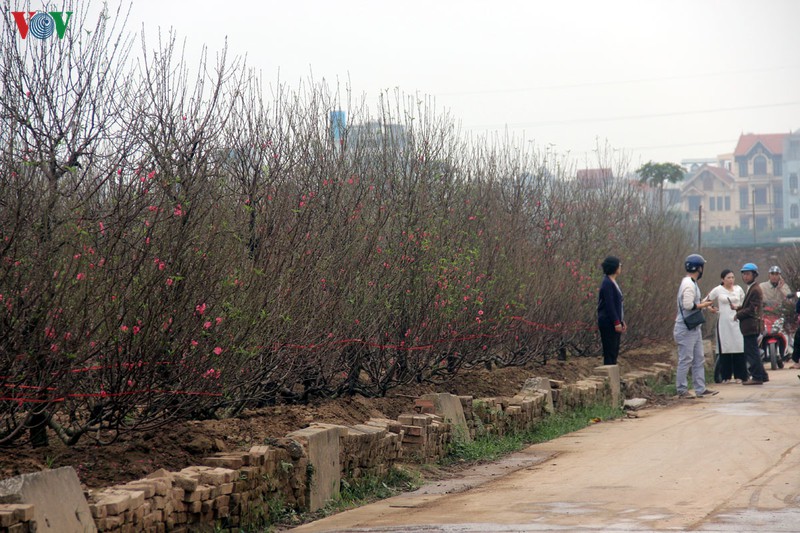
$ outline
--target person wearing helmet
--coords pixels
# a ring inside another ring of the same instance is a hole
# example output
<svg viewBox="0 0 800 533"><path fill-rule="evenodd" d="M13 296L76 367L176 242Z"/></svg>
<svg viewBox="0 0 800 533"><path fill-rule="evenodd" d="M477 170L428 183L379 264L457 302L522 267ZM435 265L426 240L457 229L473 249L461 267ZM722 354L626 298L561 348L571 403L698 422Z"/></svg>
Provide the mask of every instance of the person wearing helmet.
<svg viewBox="0 0 800 533"><path fill-rule="evenodd" d="M783 308L791 299L793 294L790 288L783 279L781 270L779 266L775 265L770 267L769 271L769 279L759 284L763 294L763 299L764 313L771 317L780 318L787 310ZM778 343L781 361L783 359L786 348L785 343Z"/></svg>
<svg viewBox="0 0 800 533"><path fill-rule="evenodd" d="M711 307L714 303L709 300L701 301L697 280L702 277L704 266L706 262L704 258L698 254L691 254L684 260L684 266L687 273L680 285L677 296L678 311L675 322L673 333L678 349L678 364L676 376L676 387L679 398L693 398L713 395L718 393L706 388L705 377L705 360L702 337L702 328L698 326L691 329L686 325L685 316L695 310ZM691 368L694 396L689 393L688 386L688 375Z"/></svg>
<svg viewBox="0 0 800 533"><path fill-rule="evenodd" d="M792 298L793 293L790 287L785 282L782 277L782 273L780 267L776 265L769 268L769 279L759 284L762 291L764 300L763 303L765 310L774 309L776 313L781 313L780 309L786 301Z"/></svg>
<svg viewBox="0 0 800 533"><path fill-rule="evenodd" d="M735 319L739 321L739 327L743 337L745 358L749 366L751 379L744 381L742 385L760 385L770 380L762 363L758 343L758 337L762 329L763 294L760 286L756 281L758 274L758 267L753 263L746 263L741 270L741 276L743 281L747 286L744 300L740 306L731 305L732 310L736 311Z"/></svg>

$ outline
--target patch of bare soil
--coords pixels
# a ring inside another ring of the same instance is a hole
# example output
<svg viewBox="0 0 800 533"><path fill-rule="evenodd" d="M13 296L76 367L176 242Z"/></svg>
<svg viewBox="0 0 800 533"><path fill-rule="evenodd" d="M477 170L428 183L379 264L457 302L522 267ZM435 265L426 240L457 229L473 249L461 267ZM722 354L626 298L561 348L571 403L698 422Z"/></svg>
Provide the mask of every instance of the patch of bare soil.
<svg viewBox="0 0 800 533"><path fill-rule="evenodd" d="M527 377L542 376L570 383L590 375L594 368L603 363L598 357L571 357L566 361L549 360L545 365L461 371L448 383L440 385L414 385L391 391L387 397L379 398L349 397L318 401L308 405L285 405L248 411L236 418L221 420L191 421L169 425L156 431L124 436L111 445L99 446L86 442L68 448L52 437L49 447L33 449L28 447L0 448L0 479L26 473L65 466L73 466L86 487L95 488L113 485L141 478L159 468L175 471L199 463L201 458L219 451L247 449L268 439L281 437L292 431L306 427L314 421L348 425L361 423L372 417L396 418L399 414L411 412L414 398L427 392L447 392L478 397L509 396L518 392ZM671 362L675 350L670 344L630 350L621 354L619 363L623 373L642 368L649 368L655 362ZM647 397L648 391L636 391L637 395Z"/></svg>

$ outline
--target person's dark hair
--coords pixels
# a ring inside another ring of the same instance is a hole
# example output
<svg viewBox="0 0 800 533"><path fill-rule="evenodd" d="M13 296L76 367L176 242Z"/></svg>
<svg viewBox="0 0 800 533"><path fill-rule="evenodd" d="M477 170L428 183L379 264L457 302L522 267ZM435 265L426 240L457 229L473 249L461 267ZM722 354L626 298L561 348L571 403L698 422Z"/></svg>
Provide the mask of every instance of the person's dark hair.
<svg viewBox="0 0 800 533"><path fill-rule="evenodd" d="M601 265L603 271L605 275L612 275L617 272L621 263L620 259L614 256L607 256L604 260Z"/></svg>
<svg viewBox="0 0 800 533"><path fill-rule="evenodd" d="M724 269L721 273L720 277L722 281L721 281L720 285L723 285L724 283L724 279L728 274L733 273L733 271L729 269Z"/></svg>

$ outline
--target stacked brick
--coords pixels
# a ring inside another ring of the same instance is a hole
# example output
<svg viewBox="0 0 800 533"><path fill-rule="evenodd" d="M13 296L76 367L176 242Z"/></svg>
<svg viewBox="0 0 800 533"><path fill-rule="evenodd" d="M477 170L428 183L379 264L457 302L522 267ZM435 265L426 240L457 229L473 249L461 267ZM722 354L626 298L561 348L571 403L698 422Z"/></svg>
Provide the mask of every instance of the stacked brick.
<svg viewBox="0 0 800 533"><path fill-rule="evenodd" d="M480 431L484 434L502 436L506 434L505 407L504 402L508 399L500 397L501 398L484 398L472 400L471 412L473 413L472 418L475 423L475 432L476 436Z"/></svg>
<svg viewBox="0 0 800 533"><path fill-rule="evenodd" d="M474 439L485 434L486 432L482 421L477 418L473 409L473 405L474 397L463 395L458 397L466 420L468 433L469 433L470 439Z"/></svg>
<svg viewBox="0 0 800 533"><path fill-rule="evenodd" d="M399 415L398 421L401 425L403 456L424 462L431 461L437 461L446 455L447 447L451 440L451 429L450 424L445 423L440 416L428 413Z"/></svg>
<svg viewBox="0 0 800 533"><path fill-rule="evenodd" d="M545 394L536 394L534 395L519 395L509 398L507 407L505 411L506 417L506 427L507 431L516 432L520 432L528 430L532 428L534 424L541 420L545 414Z"/></svg>
<svg viewBox="0 0 800 533"><path fill-rule="evenodd" d="M372 418L366 422L347 428L345 436L340 438L340 455L341 475L343 479L357 479L369 476L382 476L388 473L391 468L402 456L403 445L402 441L403 431L400 422L393 420L377 418Z"/></svg>
<svg viewBox="0 0 800 533"><path fill-rule="evenodd" d="M30 504L0 504L0 533L34 533L38 530L36 521L34 519L34 506Z"/></svg>
<svg viewBox="0 0 800 533"><path fill-rule="evenodd" d="M518 395L511 397L499 397L475 399L471 397L460 397L468 427L472 438L487 434L502 436L515 432L528 430L545 415L545 395L541 393L527 395Z"/></svg>
<svg viewBox="0 0 800 533"><path fill-rule="evenodd" d="M156 533L166 531L187 533L215 523L231 528L238 527L252 510L251 505L262 507L273 497L290 506L303 507L307 472L307 459L301 456L294 459L286 449L258 446L246 452L214 456L204 460L212 466L188 467L176 473L160 470L143 479L109 488L90 494L90 509L99 531L107 532Z"/></svg>
<svg viewBox="0 0 800 533"><path fill-rule="evenodd" d="M308 508L309 472L314 471L305 449L297 440L277 439L274 446L256 446L245 452L223 453L204 459L204 466L189 467L178 472L158 471L143 479L90 493L90 509L100 532L187 532L211 530L236 531L259 523L271 501L300 510ZM397 421L373 418L363 424L347 427L339 437L341 479L384 475L400 458L429 462L436 461L446 456L448 444L456 437L453 427L434 412L434 402L428 399L418 399L413 414L401 415ZM546 392L527 392L518 396L476 399L471 396L459 396L470 437L493 434L502 436L511 432L528 430L546 416L547 400ZM562 411L608 400L611 394L609 382L599 377L568 385L550 379L550 391L557 410ZM20 533L37 531L33 505L0 504L0 533ZM650 371L622 376L622 385L632 386L652 380L669 380L672 368L664 364Z"/></svg>
<svg viewBox="0 0 800 533"><path fill-rule="evenodd" d="M556 410L561 412L573 410L580 407L586 407L592 404L600 402L609 402L611 397L611 391L608 382L599 377L590 379L577 381L576 383L567 385L562 385L559 390L558 400L555 404Z"/></svg>
<svg viewBox="0 0 800 533"><path fill-rule="evenodd" d="M635 385L646 386L648 382L663 383L668 383L671 379L673 370L670 365L663 363L655 363L652 369L648 370L635 371L624 375L621 379L623 388L632 389Z"/></svg>

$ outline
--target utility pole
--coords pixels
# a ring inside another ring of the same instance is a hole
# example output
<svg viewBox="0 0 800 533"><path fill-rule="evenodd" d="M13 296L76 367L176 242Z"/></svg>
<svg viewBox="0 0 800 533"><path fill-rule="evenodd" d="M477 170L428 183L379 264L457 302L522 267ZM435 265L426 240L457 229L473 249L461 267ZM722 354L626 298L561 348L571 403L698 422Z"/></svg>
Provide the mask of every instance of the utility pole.
<svg viewBox="0 0 800 533"><path fill-rule="evenodd" d="M702 202L698 207L698 249L699 251L702 247Z"/></svg>
<svg viewBox="0 0 800 533"><path fill-rule="evenodd" d="M756 193L755 186L752 191L752 208L753 230L753 236L754 242L753 240L754 245L757 244L756 239L756 224L755 205Z"/></svg>

